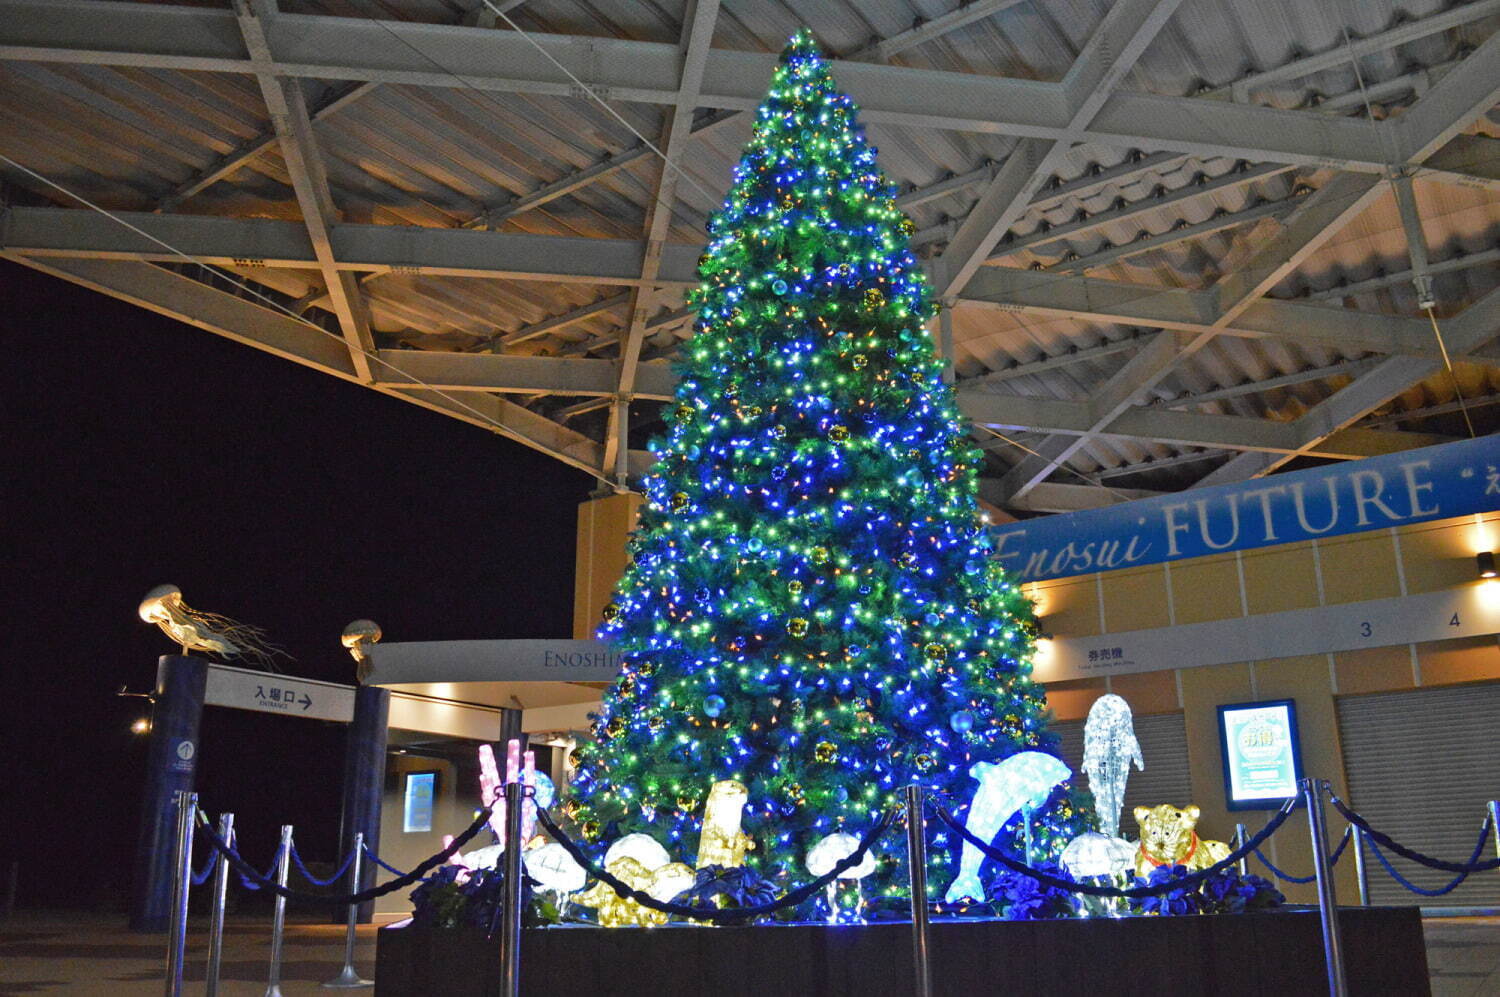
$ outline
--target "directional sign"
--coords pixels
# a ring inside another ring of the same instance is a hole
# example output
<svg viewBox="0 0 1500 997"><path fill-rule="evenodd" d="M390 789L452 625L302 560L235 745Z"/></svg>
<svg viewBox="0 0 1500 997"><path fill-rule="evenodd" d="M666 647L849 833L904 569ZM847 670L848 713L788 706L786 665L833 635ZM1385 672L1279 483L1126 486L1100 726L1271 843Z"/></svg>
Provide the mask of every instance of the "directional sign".
<svg viewBox="0 0 1500 997"><path fill-rule="evenodd" d="M347 723L352 720L356 689L352 686L299 678L211 663L208 667L205 703L212 705Z"/></svg>

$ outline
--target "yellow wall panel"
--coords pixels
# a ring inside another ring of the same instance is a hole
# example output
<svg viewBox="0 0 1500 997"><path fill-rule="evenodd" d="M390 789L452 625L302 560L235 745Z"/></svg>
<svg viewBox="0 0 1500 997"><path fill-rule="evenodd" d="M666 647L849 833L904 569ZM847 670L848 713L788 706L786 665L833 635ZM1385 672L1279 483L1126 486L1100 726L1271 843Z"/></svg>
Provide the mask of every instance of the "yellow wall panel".
<svg viewBox="0 0 1500 997"><path fill-rule="evenodd" d="M1116 676L1112 677L1110 684L1111 691L1125 698L1136 715L1144 715L1177 712L1179 708L1177 692L1176 670L1167 670Z"/></svg>
<svg viewBox="0 0 1500 997"><path fill-rule="evenodd" d="M630 532L634 529L642 497L634 493L623 493L589 500L579 505L575 565L575 592L573 622L573 639L590 639L602 619L602 608L610 601L613 591L627 564L626 544Z"/></svg>
<svg viewBox="0 0 1500 997"><path fill-rule="evenodd" d="M1437 591L1470 583L1476 578L1476 529L1472 523L1457 522L1439 526L1423 524L1403 529L1400 534L1401 554L1409 593Z"/></svg>
<svg viewBox="0 0 1500 997"><path fill-rule="evenodd" d="M1248 664L1241 663L1181 670L1183 707L1193 796L1192 801L1176 801L1179 806L1192 802L1201 808L1198 828L1202 836L1213 840L1228 841L1232 839L1237 818L1229 813L1225 804L1222 774L1222 759L1218 744L1216 707L1222 704L1246 701L1252 698ZM1255 823L1255 815L1251 815L1249 823Z"/></svg>
<svg viewBox="0 0 1500 997"><path fill-rule="evenodd" d="M1163 627L1169 625L1166 584L1163 570L1158 566L1107 573L1102 576L1106 632L1116 632Z"/></svg>
<svg viewBox="0 0 1500 997"><path fill-rule="evenodd" d="M1351 695L1405 689L1413 687L1413 676L1408 644L1343 652L1334 655L1338 684L1339 695Z"/></svg>
<svg viewBox="0 0 1500 997"><path fill-rule="evenodd" d="M1035 599L1043 630L1054 635L1064 634L1071 637L1092 636L1100 633L1099 621L1098 588L1095 577L1091 575L1080 578L1067 579L1035 586L1027 586L1025 591Z"/></svg>
<svg viewBox="0 0 1500 997"><path fill-rule="evenodd" d="M1318 607L1317 563L1310 543L1299 543L1285 546L1243 552L1243 571L1249 612L1253 615Z"/></svg>
<svg viewBox="0 0 1500 997"><path fill-rule="evenodd" d="M1106 692L1106 686L1103 679L1081 679L1048 684L1045 686L1047 701L1057 720L1081 720L1086 718L1088 712L1095 700Z"/></svg>
<svg viewBox="0 0 1500 997"><path fill-rule="evenodd" d="M1423 686L1452 684L1500 679L1500 644L1492 637L1477 637L1418 644L1418 655Z"/></svg>
<svg viewBox="0 0 1500 997"><path fill-rule="evenodd" d="M1331 605L1393 597L1400 595L1394 544L1389 533L1381 531L1338 538L1318 543L1326 602Z"/></svg>
<svg viewBox="0 0 1500 997"><path fill-rule="evenodd" d="M1237 563L1233 555L1219 555L1175 563L1171 569L1171 588L1177 626L1239 617L1243 615Z"/></svg>

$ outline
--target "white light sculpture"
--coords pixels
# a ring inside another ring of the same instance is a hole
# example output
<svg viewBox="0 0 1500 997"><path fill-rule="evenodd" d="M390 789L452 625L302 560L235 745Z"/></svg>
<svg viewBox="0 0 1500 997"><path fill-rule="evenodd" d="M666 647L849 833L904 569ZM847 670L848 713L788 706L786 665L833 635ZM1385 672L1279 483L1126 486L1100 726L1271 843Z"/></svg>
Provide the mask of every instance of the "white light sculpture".
<svg viewBox="0 0 1500 997"><path fill-rule="evenodd" d="M859 881L874 871L876 863L873 851L867 850L859 862L842 872L835 880L828 883L825 889L829 923L838 923L842 912L838 900L839 883L853 883L854 901L849 907L849 920L862 921L863 899ZM805 867L815 877L821 877L831 872L836 865L858 850L860 839L848 833L836 832L823 837L809 849L805 858Z"/></svg>
<svg viewBox="0 0 1500 997"><path fill-rule="evenodd" d="M1126 701L1118 695L1107 694L1098 698L1090 709L1085 725L1082 769L1088 776L1090 789L1094 797L1099 831L1111 837L1118 837L1118 823L1131 762L1140 770L1145 770L1139 743L1134 733L1131 711Z"/></svg>
<svg viewBox="0 0 1500 997"><path fill-rule="evenodd" d="M1004 824L1018 811L1031 810L1043 804L1055 787L1071 776L1071 768L1054 756L1043 752L1025 751L1013 755L999 763L978 762L968 771L979 783L968 813L966 827L970 834L986 843L991 842ZM966 840L962 852L959 873L945 895L946 902L957 903L965 899L984 900L984 888L977 877L985 857L978 849Z"/></svg>

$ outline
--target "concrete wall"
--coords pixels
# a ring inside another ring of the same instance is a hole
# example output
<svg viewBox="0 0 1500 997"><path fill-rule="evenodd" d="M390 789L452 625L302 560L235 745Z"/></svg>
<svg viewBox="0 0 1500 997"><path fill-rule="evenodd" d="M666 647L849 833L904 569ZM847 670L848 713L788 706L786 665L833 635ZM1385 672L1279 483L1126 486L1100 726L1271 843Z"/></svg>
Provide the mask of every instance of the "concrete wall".
<svg viewBox="0 0 1500 997"><path fill-rule="evenodd" d="M386 863L404 872L442 849L444 835L455 835L469 826L479 805L477 761L472 765L448 759L406 754L388 754L382 810L380 856ZM405 776L408 772L436 771L438 775L431 833L406 833L403 829ZM400 890L378 899L375 906L378 913L410 913L409 890ZM486 832L469 848L491 843ZM376 882L383 883L396 877L382 870Z"/></svg>

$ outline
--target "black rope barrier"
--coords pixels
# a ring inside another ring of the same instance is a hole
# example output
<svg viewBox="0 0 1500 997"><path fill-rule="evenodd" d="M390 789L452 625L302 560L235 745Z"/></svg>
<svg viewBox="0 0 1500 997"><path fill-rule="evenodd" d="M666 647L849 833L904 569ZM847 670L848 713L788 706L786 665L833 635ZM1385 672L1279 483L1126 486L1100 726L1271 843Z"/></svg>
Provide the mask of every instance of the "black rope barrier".
<svg viewBox="0 0 1500 997"><path fill-rule="evenodd" d="M343 877L353 863L355 852L351 851L337 871L325 879L320 879L313 875L304 862L296 848L294 843L291 850L291 857L295 866L303 877L315 886L324 887L331 886Z"/></svg>
<svg viewBox="0 0 1500 997"><path fill-rule="evenodd" d="M264 888L280 896L300 901L341 906L364 903L419 882L427 872L445 863L486 827L492 811L487 808L480 812L474 823L442 850L425 860L404 876L360 892L345 896L329 896L297 890L282 886L262 875L219 837L215 829L204 820L203 827L206 839L218 853L238 871L243 879L254 883L254 888Z"/></svg>
<svg viewBox="0 0 1500 997"><path fill-rule="evenodd" d="M1313 883L1316 879L1316 873L1304 877L1294 876L1286 873L1275 865L1257 848L1254 852L1255 857L1275 876L1283 881L1298 884ZM1338 846L1329 858L1328 864L1330 869L1336 866L1353 836L1352 828L1342 836Z"/></svg>
<svg viewBox="0 0 1500 997"><path fill-rule="evenodd" d="M989 858L1008 868L1054 888L1095 896L1141 898L1163 894L1198 883L1232 866L1255 850L1275 833L1300 803L1300 797L1293 797L1279 810L1258 833L1224 859L1206 868L1169 881L1126 889L1089 884L1061 878L1031 867L1010 857L972 834L943 807L935 802L931 804L941 821L968 843L973 845Z"/></svg>
<svg viewBox="0 0 1500 997"><path fill-rule="evenodd" d="M1469 863L1456 863L1434 859L1404 846L1369 825L1367 820L1344 804L1342 800L1335 795L1330 794L1330 802L1347 820L1363 829L1373 842L1413 862L1436 870L1454 873L1468 873L1488 871L1500 868L1500 858L1482 861L1475 861L1483 845ZM1481 834L1481 844L1491 829L1491 819L1486 816Z"/></svg>
<svg viewBox="0 0 1500 997"><path fill-rule="evenodd" d="M1427 897L1436 897L1445 895L1451 892L1467 879L1472 873L1466 870L1457 874L1455 878L1442 887L1435 889L1425 889L1412 883L1396 870L1379 846L1372 841L1371 846L1376 857L1389 875L1400 885L1412 893ZM1487 845L1490 831L1490 823L1487 818L1470 859L1470 866L1474 863Z"/></svg>
<svg viewBox="0 0 1500 997"><path fill-rule="evenodd" d="M570 855L581 867L607 885L619 896L661 913L718 923L749 919L801 904L848 869L860 863L869 849L881 838L893 821L897 811L892 809L862 837L855 851L835 864L829 872L787 893L777 900L751 907L723 908L706 908L658 901L645 892L633 888L594 863L556 824L544 809L537 808L537 818L546 830Z"/></svg>

